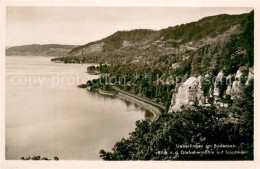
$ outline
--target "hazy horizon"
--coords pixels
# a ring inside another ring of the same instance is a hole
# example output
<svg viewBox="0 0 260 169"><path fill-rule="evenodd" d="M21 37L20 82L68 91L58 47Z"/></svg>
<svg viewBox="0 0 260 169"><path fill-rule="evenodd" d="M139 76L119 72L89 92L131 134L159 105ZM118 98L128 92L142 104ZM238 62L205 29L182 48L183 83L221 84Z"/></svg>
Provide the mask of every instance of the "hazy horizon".
<svg viewBox="0 0 260 169"><path fill-rule="evenodd" d="M6 14L6 47L36 44L44 45L45 44L81 45L104 38L118 31L138 29L146 29L159 30L169 27L196 21L205 17L223 14L238 14L247 13L254 9L250 8L211 8L213 7L207 8L191 7L187 8L173 7L7 7Z"/></svg>

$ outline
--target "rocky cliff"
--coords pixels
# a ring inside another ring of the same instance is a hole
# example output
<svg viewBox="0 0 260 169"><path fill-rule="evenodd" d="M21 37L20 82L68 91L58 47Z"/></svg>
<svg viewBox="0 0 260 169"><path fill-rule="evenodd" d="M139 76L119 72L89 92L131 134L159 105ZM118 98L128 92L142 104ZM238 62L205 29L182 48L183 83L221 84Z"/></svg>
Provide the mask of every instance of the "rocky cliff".
<svg viewBox="0 0 260 169"><path fill-rule="evenodd" d="M172 97L171 104L169 109L169 113L175 112L180 110L185 107L185 108L194 106L196 104L202 106L207 106L214 105L218 107L228 107L235 98L238 97L242 87L249 84L253 80L254 76L254 72L253 67L248 68L246 67L240 67L235 74L224 75L223 71L218 72L217 77L209 78L210 75L205 75L204 77L200 76L196 77L190 77L176 89L175 89L174 93Z"/></svg>

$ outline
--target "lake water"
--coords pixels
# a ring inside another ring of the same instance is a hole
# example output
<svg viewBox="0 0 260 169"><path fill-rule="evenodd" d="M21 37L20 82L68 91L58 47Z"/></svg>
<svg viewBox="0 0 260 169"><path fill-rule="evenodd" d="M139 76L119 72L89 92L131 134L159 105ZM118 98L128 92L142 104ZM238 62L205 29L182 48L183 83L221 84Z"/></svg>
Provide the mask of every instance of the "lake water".
<svg viewBox="0 0 260 169"><path fill-rule="evenodd" d="M77 83L84 82L88 79L96 78L98 76L86 74L86 68L90 65L52 63L49 57L35 57L13 56L6 56L6 122L6 159L19 159L23 157L38 155L50 158L57 156L62 160L101 160L99 153L99 149L111 150L115 143L124 137L128 137L129 133L134 130L136 121L145 118L145 111L133 104L124 101L118 98L103 96L97 93L93 93L86 90L77 88Z"/></svg>

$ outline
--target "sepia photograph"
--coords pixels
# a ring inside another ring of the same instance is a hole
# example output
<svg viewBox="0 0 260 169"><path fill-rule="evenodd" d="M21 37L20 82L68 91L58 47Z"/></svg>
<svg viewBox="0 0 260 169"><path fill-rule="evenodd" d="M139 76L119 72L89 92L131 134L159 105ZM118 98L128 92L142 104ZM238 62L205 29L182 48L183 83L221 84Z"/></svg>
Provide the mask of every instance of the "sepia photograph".
<svg viewBox="0 0 260 169"><path fill-rule="evenodd" d="M81 6L5 5L3 53L4 67L3 78L4 94L3 125L3 143L4 161L11 162L48 161L52 162L69 161L99 162L106 161L182 161L245 161L252 162L256 159L254 133L255 118L254 99L255 14L256 10L253 6L230 7L152 6Z"/></svg>

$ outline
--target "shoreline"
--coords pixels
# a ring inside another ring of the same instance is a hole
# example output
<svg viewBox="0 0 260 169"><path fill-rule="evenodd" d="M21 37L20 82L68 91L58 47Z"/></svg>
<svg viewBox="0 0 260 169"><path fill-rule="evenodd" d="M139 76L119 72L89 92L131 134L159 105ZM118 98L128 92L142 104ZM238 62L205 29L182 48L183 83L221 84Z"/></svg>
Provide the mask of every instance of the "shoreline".
<svg viewBox="0 0 260 169"><path fill-rule="evenodd" d="M153 114L153 118L151 118L151 121L156 121L158 118L161 113L162 115L162 112L159 107L157 107L150 103L144 102L146 101L141 100L136 97L133 97L131 93L131 95L124 91L124 92L119 91L115 92L111 92L105 91L101 89L94 90L102 95L108 96L117 97L123 100L125 100L132 103L137 105L144 109L149 111Z"/></svg>
<svg viewBox="0 0 260 169"><path fill-rule="evenodd" d="M160 109L150 104L138 99L128 95L124 94L120 92L118 92L118 93L114 95L123 100L124 100L128 101L134 104L136 104L142 108L147 110L151 112L153 115L153 117L151 121L156 121L161 113L162 113Z"/></svg>
<svg viewBox="0 0 260 169"><path fill-rule="evenodd" d="M101 94L103 95L110 96L115 96L115 93L114 92L110 92L100 89L96 90Z"/></svg>

